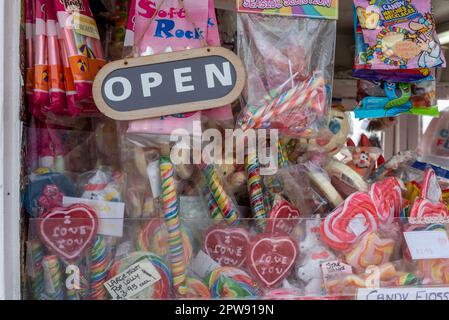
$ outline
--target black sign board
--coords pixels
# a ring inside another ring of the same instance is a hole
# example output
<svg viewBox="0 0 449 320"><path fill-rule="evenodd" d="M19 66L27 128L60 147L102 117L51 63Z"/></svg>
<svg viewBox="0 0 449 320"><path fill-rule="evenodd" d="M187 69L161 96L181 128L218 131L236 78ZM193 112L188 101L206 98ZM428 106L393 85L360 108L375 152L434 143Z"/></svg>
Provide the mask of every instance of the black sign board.
<svg viewBox="0 0 449 320"><path fill-rule="evenodd" d="M131 120L154 117L221 107L232 102L237 99L244 87L246 75L241 60L232 52L219 46L202 48L137 58L121 60L110 63L101 69L95 80L93 90L94 100L101 112L111 118L118 120Z"/></svg>

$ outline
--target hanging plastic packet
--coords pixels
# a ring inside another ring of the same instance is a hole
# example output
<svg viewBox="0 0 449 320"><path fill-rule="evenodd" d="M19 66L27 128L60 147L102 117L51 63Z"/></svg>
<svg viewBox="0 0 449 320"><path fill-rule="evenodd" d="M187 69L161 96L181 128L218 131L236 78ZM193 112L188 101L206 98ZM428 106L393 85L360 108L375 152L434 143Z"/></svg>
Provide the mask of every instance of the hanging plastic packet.
<svg viewBox="0 0 449 320"><path fill-rule="evenodd" d="M49 83L48 66L47 43L46 21L47 17L46 10L46 0L35 0L35 65L34 88L34 92L33 101L39 111L37 114L40 114L41 108L47 106L49 103Z"/></svg>
<svg viewBox="0 0 449 320"><path fill-rule="evenodd" d="M25 35L26 39L26 91L28 106L31 113L34 113L34 105L33 101L34 87L34 76L35 78L34 63L35 59L34 54L34 37L35 27L34 16L35 12L33 0L26 0L25 5L25 27L26 31Z"/></svg>
<svg viewBox="0 0 449 320"><path fill-rule="evenodd" d="M372 70L371 65L367 63L367 52L369 47L364 38L361 24L358 16L359 14L366 19L366 13L364 16L361 11L363 11L359 6L358 10L354 5L354 22L355 44L355 60L352 75L357 78L366 80L379 81L384 80L394 82L404 82L426 80L434 80L433 69L426 68L412 69L386 70Z"/></svg>
<svg viewBox="0 0 449 320"><path fill-rule="evenodd" d="M336 27L335 21L315 19L282 17L251 14L238 14L238 40L239 54L245 65L248 75L247 84L243 94L242 103L242 110L237 120L237 126L243 129L258 128L276 128L286 135L309 137L323 125L327 114L330 109ZM321 52L313 56L312 52Z"/></svg>
<svg viewBox="0 0 449 320"><path fill-rule="evenodd" d="M435 116L439 115L436 96L436 86L434 81L425 81L409 83L403 82L399 83L383 81L379 82L372 81L358 80L358 95L359 107L354 110L356 118L378 118L396 116L405 113L409 114Z"/></svg>
<svg viewBox="0 0 449 320"><path fill-rule="evenodd" d="M61 60L62 53L60 40L62 36L60 32L60 28L57 19L56 13L52 1L46 0L47 12L47 44L48 60L49 94L50 102L45 110L59 115L67 113L66 104L67 106L66 98L63 67Z"/></svg>
<svg viewBox="0 0 449 320"><path fill-rule="evenodd" d="M57 0L53 0L59 23L61 27L64 40L65 48L76 88L77 98L80 102L89 103L93 102L92 95L92 85L96 75L99 70L105 63L103 52L96 23L94 19L87 0L64 2Z"/></svg>
<svg viewBox="0 0 449 320"><path fill-rule="evenodd" d="M161 0L152 2L131 1L131 6L125 42L125 52L129 52L131 47L133 56L146 56L203 47L209 45L216 46L220 45L219 37L214 9L214 2L210 0L188 0L184 1L176 0ZM149 135L160 140L169 135L176 129L185 129L189 134L193 134L193 124L202 122L202 112L193 112L189 113L178 114L157 118L133 121L129 125L128 133ZM233 119L230 105L205 112L210 119L220 121Z"/></svg>
<svg viewBox="0 0 449 320"><path fill-rule="evenodd" d="M432 14L431 0L390 1L380 0L373 1L363 0L354 0L356 11L362 30L364 40L368 47L366 51L366 63L371 69L380 70L409 69L445 67L446 63L438 38L435 21Z"/></svg>

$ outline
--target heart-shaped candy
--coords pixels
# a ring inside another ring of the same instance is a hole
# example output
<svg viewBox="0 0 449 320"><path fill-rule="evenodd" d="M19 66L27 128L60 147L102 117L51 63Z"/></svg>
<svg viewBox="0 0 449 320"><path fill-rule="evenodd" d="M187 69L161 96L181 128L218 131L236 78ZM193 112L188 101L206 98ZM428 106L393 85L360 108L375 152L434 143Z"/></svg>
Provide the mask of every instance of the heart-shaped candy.
<svg viewBox="0 0 449 320"><path fill-rule="evenodd" d="M275 233L290 234L298 223L300 215L300 211L294 207L287 201L282 200L276 202L274 206L270 212L268 216L267 231L269 233Z"/></svg>
<svg viewBox="0 0 449 320"><path fill-rule="evenodd" d="M360 192L358 192L349 196L344 203L326 217L322 222L320 227L323 240L332 248L338 250L346 250L354 243L370 231L377 231L379 224L376 207L368 194Z"/></svg>
<svg viewBox="0 0 449 320"><path fill-rule="evenodd" d="M418 198L414 203L412 208L410 212L409 221L412 224L425 224L444 223L448 223L449 214L448 209L444 203L440 202L434 202L430 200L422 198Z"/></svg>
<svg viewBox="0 0 449 320"><path fill-rule="evenodd" d="M208 231L205 237L204 244L205 252L221 266L241 267L245 262L247 258L248 245L250 241L249 234L247 230L243 228L232 228L214 227Z"/></svg>
<svg viewBox="0 0 449 320"><path fill-rule="evenodd" d="M393 177L389 177L382 181L374 183L371 187L370 191L370 195L377 209L377 213L379 220L382 224L391 224L395 217L399 217L402 210L402 194L401 187L397 179Z"/></svg>
<svg viewBox="0 0 449 320"><path fill-rule="evenodd" d="M431 168L428 168L425 172L423 181L421 195L422 193L422 198L430 200L434 202L437 202L441 200L442 196L442 191L437 179L435 171Z"/></svg>
<svg viewBox="0 0 449 320"><path fill-rule="evenodd" d="M267 287L274 287L286 277L292 269L298 255L298 250L296 242L288 235L283 236L279 235L262 234L253 238L250 245L249 254L249 268L254 276L263 284Z"/></svg>
<svg viewBox="0 0 449 320"><path fill-rule="evenodd" d="M95 211L87 205L81 204L75 204L66 208L55 208L47 212L38 222L38 229L39 235L43 243L53 252L67 261L73 261L80 257L82 253L91 242L92 238L97 234L98 226L98 219Z"/></svg>

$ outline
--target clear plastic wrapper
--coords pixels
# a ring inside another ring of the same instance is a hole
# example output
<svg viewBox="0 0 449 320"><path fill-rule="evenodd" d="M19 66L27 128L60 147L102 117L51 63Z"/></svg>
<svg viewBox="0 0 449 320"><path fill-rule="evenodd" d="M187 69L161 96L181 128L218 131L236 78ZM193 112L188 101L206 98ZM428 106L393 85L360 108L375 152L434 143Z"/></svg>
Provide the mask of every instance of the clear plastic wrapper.
<svg viewBox="0 0 449 320"><path fill-rule="evenodd" d="M331 98L336 25L335 21L331 21L315 19L305 19L247 14L238 14L238 53L245 65L248 75L247 83L242 100L242 110L237 120L237 126L244 129L257 128L277 128L284 134L304 137L311 136L321 126L327 115L330 108ZM314 55L313 52L320 52L320 55Z"/></svg>

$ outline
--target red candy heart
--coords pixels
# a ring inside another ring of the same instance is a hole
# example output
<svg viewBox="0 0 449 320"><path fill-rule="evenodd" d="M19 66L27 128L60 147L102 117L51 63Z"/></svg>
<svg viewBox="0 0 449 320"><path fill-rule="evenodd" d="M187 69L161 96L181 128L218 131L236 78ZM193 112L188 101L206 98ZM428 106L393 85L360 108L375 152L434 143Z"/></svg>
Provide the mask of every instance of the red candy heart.
<svg viewBox="0 0 449 320"><path fill-rule="evenodd" d="M98 219L94 210L86 205L80 204L76 204L66 208L55 208L46 213L39 221L39 235L43 243L52 251L68 261L72 261L78 258L89 244L98 231Z"/></svg>
<svg viewBox="0 0 449 320"><path fill-rule="evenodd" d="M402 193L400 185L396 178L390 176L381 182L377 182L372 185L370 191L370 195L377 210L377 214L379 219L381 223L386 224L391 224L395 217L399 217L402 210Z"/></svg>
<svg viewBox="0 0 449 320"><path fill-rule="evenodd" d="M285 201L278 201L275 205L270 212L268 216L267 231L269 233L277 233L290 234L298 223L300 215L300 211L292 206L289 202Z"/></svg>
<svg viewBox="0 0 449 320"><path fill-rule="evenodd" d="M289 273L293 267L298 255L298 250L296 242L289 236L276 236L268 234L263 234L255 237L251 242L249 252L249 268L254 276L260 280L266 287L273 287L283 280Z"/></svg>
<svg viewBox="0 0 449 320"><path fill-rule="evenodd" d="M205 237L204 245L206 253L221 266L241 267L245 262L247 258L248 245L250 240L249 238L249 234L245 228L228 228L214 227L208 231Z"/></svg>
<svg viewBox="0 0 449 320"><path fill-rule="evenodd" d="M377 231L379 224L379 219L377 215L377 210L370 196L365 193L358 192L353 194L346 199L343 204L327 216L321 225L321 230L322 238L331 248L338 250L346 250L354 243L361 238L367 233L371 231Z"/></svg>

